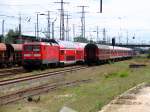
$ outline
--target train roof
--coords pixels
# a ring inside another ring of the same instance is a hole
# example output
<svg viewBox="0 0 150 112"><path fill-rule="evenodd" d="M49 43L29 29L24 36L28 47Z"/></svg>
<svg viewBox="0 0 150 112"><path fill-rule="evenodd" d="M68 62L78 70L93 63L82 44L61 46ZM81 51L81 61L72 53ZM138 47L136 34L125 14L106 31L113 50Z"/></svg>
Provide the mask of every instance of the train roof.
<svg viewBox="0 0 150 112"><path fill-rule="evenodd" d="M82 43L78 42L67 41L56 39L42 39L43 42L47 42L53 44L55 43L56 44L60 46L60 48L65 49L81 49L79 48L83 49L85 47L86 43Z"/></svg>
<svg viewBox="0 0 150 112"><path fill-rule="evenodd" d="M0 51L5 51L7 49L5 44L4 43L0 43Z"/></svg>
<svg viewBox="0 0 150 112"><path fill-rule="evenodd" d="M69 48L76 49L77 47L78 46L74 43L69 41L65 41L57 40L58 45L59 43L60 48Z"/></svg>
<svg viewBox="0 0 150 112"><path fill-rule="evenodd" d="M97 44L98 48L105 49L110 49L109 46L105 45L103 45Z"/></svg>
<svg viewBox="0 0 150 112"><path fill-rule="evenodd" d="M75 42L79 48L86 48L84 47L88 44L87 43L83 43Z"/></svg>
<svg viewBox="0 0 150 112"><path fill-rule="evenodd" d="M24 45L58 45L56 43L44 42L26 42L28 43L24 43Z"/></svg>
<svg viewBox="0 0 150 112"><path fill-rule="evenodd" d="M98 48L99 49L109 49L109 46L107 45L96 44L92 43L88 43L87 45L88 47L92 47L93 46Z"/></svg>
<svg viewBox="0 0 150 112"><path fill-rule="evenodd" d="M81 47L81 49L85 47L86 43L82 43L69 41L56 40L58 44L60 47L61 48L68 49L69 48L76 49L80 49Z"/></svg>
<svg viewBox="0 0 150 112"><path fill-rule="evenodd" d="M122 50L128 50L126 51L133 50L131 48L121 47L116 46L112 47L114 46L109 46L109 49Z"/></svg>
<svg viewBox="0 0 150 112"><path fill-rule="evenodd" d="M114 50L112 49L117 50L127 50L128 51L133 49L129 48L121 47L116 46L112 47L114 46L104 45L98 44L90 43L86 45L91 46L96 46L100 49L108 49L112 50L110 49Z"/></svg>

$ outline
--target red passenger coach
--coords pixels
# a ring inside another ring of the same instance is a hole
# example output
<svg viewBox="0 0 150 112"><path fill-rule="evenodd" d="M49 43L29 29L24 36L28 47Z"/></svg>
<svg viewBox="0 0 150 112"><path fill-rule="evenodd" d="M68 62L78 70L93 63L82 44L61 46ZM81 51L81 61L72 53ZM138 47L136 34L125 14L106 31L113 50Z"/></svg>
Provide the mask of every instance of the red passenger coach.
<svg viewBox="0 0 150 112"><path fill-rule="evenodd" d="M85 53L86 51L85 60L87 63L99 63L99 61L101 61L106 60L110 58L110 51L108 46L104 45L91 44L87 44L85 47Z"/></svg>
<svg viewBox="0 0 150 112"><path fill-rule="evenodd" d="M59 61L61 65L68 64L74 64L78 62L83 62L84 60L84 45L81 43L67 41L63 41L57 40L58 46L59 44L60 50Z"/></svg>
<svg viewBox="0 0 150 112"><path fill-rule="evenodd" d="M127 59L133 57L133 50L129 48L119 47L115 47L106 45L94 44L90 43L86 45L85 48L85 62L89 63L87 64L93 63L97 63L99 64L101 62L105 62L109 60L118 60Z"/></svg>
<svg viewBox="0 0 150 112"><path fill-rule="evenodd" d="M59 46L57 44L44 42L34 42L30 43L25 43L23 47L23 64L24 68L28 68L27 69L31 67L31 66L36 68L37 67L41 67L53 64L58 64L59 62Z"/></svg>
<svg viewBox="0 0 150 112"><path fill-rule="evenodd" d="M85 50L84 49L86 45L86 43L80 43L76 42L77 46L76 51L76 62L79 63L83 63L85 60Z"/></svg>

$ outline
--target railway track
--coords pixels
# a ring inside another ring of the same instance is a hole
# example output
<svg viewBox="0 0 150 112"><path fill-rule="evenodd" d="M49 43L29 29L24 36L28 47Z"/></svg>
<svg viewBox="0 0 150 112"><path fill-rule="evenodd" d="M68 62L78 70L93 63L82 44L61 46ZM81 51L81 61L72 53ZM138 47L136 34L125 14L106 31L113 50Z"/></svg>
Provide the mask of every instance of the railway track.
<svg viewBox="0 0 150 112"><path fill-rule="evenodd" d="M8 69L4 69L0 70L0 78L9 77L7 76L17 75L21 73L25 73L28 72L21 67L16 67L14 68Z"/></svg>
<svg viewBox="0 0 150 112"><path fill-rule="evenodd" d="M71 82L67 81L56 83L49 83L45 84L35 87L27 89L21 90L17 92L16 92L3 96L0 97L0 105L4 105L10 103L20 100L24 98L27 98L37 95L50 91L55 90L61 87L65 87L78 85L83 83L87 83L93 80L89 79L84 79L86 80L81 80L69 81Z"/></svg>
<svg viewBox="0 0 150 112"><path fill-rule="evenodd" d="M78 67L67 68L63 70L61 70L50 72L35 74L33 75L20 77L11 79L1 80L0 83L0 87L3 86L7 85L21 82L26 81L33 80L34 79L38 79L42 78L56 75L60 75L67 72L70 72L78 70L88 68L85 66L76 66Z"/></svg>

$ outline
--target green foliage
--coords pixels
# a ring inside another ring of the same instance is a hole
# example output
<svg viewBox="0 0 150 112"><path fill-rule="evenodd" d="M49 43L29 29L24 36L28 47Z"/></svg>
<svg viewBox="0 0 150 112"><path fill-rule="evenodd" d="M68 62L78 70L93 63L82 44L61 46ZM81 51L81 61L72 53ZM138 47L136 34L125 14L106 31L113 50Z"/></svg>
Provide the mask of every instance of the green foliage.
<svg viewBox="0 0 150 112"><path fill-rule="evenodd" d="M5 41L7 43L16 43L16 37L19 36L19 31L17 30L14 31L13 29L10 29L5 38L6 38Z"/></svg>
<svg viewBox="0 0 150 112"><path fill-rule="evenodd" d="M150 59L150 54L148 54L147 58Z"/></svg>
<svg viewBox="0 0 150 112"><path fill-rule="evenodd" d="M147 58L149 58L150 60L150 49L148 50L148 54Z"/></svg>
<svg viewBox="0 0 150 112"><path fill-rule="evenodd" d="M79 37L75 37L74 40L76 42L81 42L85 43L89 42L87 39L80 36Z"/></svg>
<svg viewBox="0 0 150 112"><path fill-rule="evenodd" d="M103 104L99 101L97 103L96 101L96 105L94 109L95 110L100 110Z"/></svg>
<svg viewBox="0 0 150 112"><path fill-rule="evenodd" d="M114 64L114 61L109 60L108 63L110 64Z"/></svg>
<svg viewBox="0 0 150 112"><path fill-rule="evenodd" d="M0 42L2 42L3 38L2 34L1 36L0 34Z"/></svg>
<svg viewBox="0 0 150 112"><path fill-rule="evenodd" d="M120 72L114 72L106 75L105 78L109 78L118 77L125 78L123 77L128 77L129 73L126 71L122 71Z"/></svg>

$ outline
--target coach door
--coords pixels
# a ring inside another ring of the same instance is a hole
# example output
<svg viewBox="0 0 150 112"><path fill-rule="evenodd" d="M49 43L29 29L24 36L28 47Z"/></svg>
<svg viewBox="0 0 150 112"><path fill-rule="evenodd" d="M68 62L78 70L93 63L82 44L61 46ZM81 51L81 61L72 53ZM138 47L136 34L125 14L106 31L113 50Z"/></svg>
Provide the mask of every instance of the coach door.
<svg viewBox="0 0 150 112"><path fill-rule="evenodd" d="M97 60L98 56L97 52L98 48L95 44L87 44L89 45L85 46L86 58L87 61L95 62Z"/></svg>

